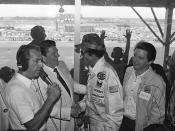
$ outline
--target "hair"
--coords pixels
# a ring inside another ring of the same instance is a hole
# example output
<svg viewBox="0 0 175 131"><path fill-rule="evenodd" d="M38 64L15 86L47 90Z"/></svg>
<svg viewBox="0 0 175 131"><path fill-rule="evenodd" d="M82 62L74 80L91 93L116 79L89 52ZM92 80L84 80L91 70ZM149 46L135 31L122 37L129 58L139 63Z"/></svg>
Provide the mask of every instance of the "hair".
<svg viewBox="0 0 175 131"><path fill-rule="evenodd" d="M99 45L104 45L104 44L101 38L95 33L91 33L84 35L82 41L82 43L86 42L91 43L97 43Z"/></svg>
<svg viewBox="0 0 175 131"><path fill-rule="evenodd" d="M115 47L113 48L114 54L115 52L119 52L123 53L123 49L120 47Z"/></svg>
<svg viewBox="0 0 175 131"><path fill-rule="evenodd" d="M99 52L99 50L91 49L87 48L89 49L86 49L85 53L86 51L90 56L94 55L99 58L102 58L100 57L104 56L105 52L104 50L100 50Z"/></svg>
<svg viewBox="0 0 175 131"><path fill-rule="evenodd" d="M31 45L27 44L29 45L21 45L18 50L16 55L17 65L19 69L19 71L26 71L28 68L28 61L30 58L30 50L36 50L40 52L40 47L35 45Z"/></svg>
<svg viewBox="0 0 175 131"><path fill-rule="evenodd" d="M51 40L46 40L42 41L39 45L41 50L42 55L45 56L47 55L45 54L47 54L50 47L55 47L56 45L55 41Z"/></svg>
<svg viewBox="0 0 175 131"><path fill-rule="evenodd" d="M34 26L31 30L30 34L33 39L38 39L38 35L39 37L41 33L42 35L43 31L44 33L45 31L44 27L37 25L38 26Z"/></svg>
<svg viewBox="0 0 175 131"><path fill-rule="evenodd" d="M147 51L147 57L148 61L154 61L156 57L156 50L154 46L150 43L143 41L141 41L137 43L134 49L134 50L137 49L141 49Z"/></svg>
<svg viewBox="0 0 175 131"><path fill-rule="evenodd" d="M4 80L4 82L8 83L11 79L13 76L15 72L15 70L7 66L5 66L1 68L0 71L0 79Z"/></svg>

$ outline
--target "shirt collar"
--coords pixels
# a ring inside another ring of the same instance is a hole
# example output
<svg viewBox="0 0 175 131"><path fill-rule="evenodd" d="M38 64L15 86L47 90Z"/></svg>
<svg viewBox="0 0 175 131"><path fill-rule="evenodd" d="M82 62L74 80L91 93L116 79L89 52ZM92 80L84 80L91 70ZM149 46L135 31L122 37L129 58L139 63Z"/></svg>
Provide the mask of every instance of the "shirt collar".
<svg viewBox="0 0 175 131"><path fill-rule="evenodd" d="M151 71L151 67L149 65L149 67L146 71L141 74L137 76L136 75L136 74L134 75L138 78L139 77L143 77L150 69ZM135 71L134 70L134 72L135 72Z"/></svg>
<svg viewBox="0 0 175 131"><path fill-rule="evenodd" d="M16 78L24 83L25 86L29 88L31 87L32 80L31 80L24 76L19 73L16 73Z"/></svg>
<svg viewBox="0 0 175 131"><path fill-rule="evenodd" d="M43 63L43 67L52 72L54 72L54 69L58 67L52 68L50 67L44 64Z"/></svg>
<svg viewBox="0 0 175 131"><path fill-rule="evenodd" d="M104 57L103 57L99 59L91 70L91 72L97 73L98 71L101 67L101 66L105 61Z"/></svg>

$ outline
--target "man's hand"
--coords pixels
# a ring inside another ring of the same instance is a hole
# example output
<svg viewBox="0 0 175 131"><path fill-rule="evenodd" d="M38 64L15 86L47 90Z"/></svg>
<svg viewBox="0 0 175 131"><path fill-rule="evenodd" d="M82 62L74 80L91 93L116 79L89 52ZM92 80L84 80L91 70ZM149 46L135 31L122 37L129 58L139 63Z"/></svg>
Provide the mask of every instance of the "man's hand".
<svg viewBox="0 0 175 131"><path fill-rule="evenodd" d="M61 94L61 90L59 86L55 83L54 83L50 86L49 86L47 91L48 97L49 98L53 101L55 102L56 101L60 98Z"/></svg>
<svg viewBox="0 0 175 131"><path fill-rule="evenodd" d="M126 34L124 36L128 39L132 38L131 37L132 31L129 30L131 29L126 29Z"/></svg>
<svg viewBox="0 0 175 131"><path fill-rule="evenodd" d="M81 108L79 104L73 104L71 107L71 117L76 118L78 117L81 112Z"/></svg>

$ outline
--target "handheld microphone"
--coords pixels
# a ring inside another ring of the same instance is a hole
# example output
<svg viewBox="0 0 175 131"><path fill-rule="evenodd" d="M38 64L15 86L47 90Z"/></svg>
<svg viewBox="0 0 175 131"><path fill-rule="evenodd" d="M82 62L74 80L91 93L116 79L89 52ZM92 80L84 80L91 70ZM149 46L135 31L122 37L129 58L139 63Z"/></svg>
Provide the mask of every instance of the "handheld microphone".
<svg viewBox="0 0 175 131"><path fill-rule="evenodd" d="M39 75L44 82L48 85L52 85L53 84L52 81L51 81L46 73L43 68L41 68L40 75Z"/></svg>
<svg viewBox="0 0 175 131"><path fill-rule="evenodd" d="M43 68L41 68L40 75L39 75L42 80L48 85L52 85L53 83L52 82L49 78L46 72L45 72ZM57 131L59 131L58 127L57 127L55 122L53 118L49 117L50 118L52 123L56 130ZM43 100L44 101L45 101L42 93L38 82L39 89ZM61 107L60 106L60 108L61 108Z"/></svg>

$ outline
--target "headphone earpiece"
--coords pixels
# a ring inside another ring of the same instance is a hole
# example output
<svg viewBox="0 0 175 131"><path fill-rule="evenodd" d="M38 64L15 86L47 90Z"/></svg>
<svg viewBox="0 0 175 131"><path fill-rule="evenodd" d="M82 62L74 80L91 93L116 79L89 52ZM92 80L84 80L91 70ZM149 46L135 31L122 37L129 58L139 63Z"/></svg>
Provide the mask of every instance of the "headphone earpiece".
<svg viewBox="0 0 175 131"><path fill-rule="evenodd" d="M27 45L23 45L21 46L20 47L17 52L16 58L17 60L17 66L20 71L24 71L27 70L28 66L28 59L26 55L27 47L26 49Z"/></svg>

